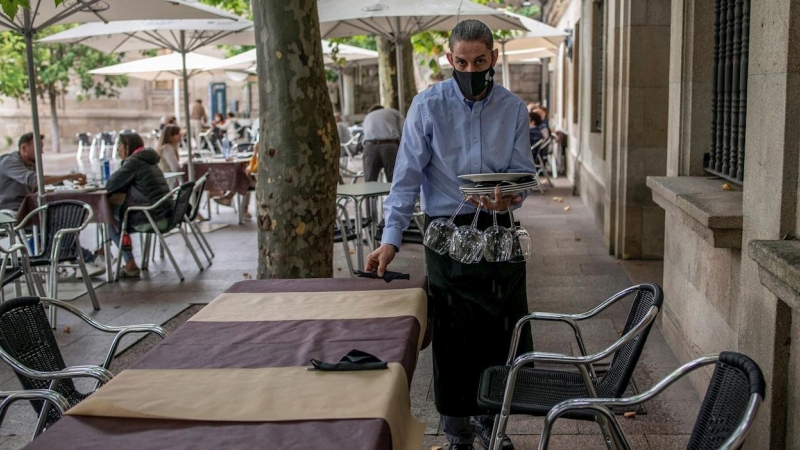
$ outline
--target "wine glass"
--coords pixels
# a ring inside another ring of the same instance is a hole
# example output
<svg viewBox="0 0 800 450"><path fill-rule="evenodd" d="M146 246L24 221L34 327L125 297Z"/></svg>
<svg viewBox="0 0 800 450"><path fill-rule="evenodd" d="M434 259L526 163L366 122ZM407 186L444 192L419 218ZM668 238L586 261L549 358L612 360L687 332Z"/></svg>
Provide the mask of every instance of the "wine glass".
<svg viewBox="0 0 800 450"><path fill-rule="evenodd" d="M464 264L473 264L478 262L482 258L484 248L483 233L477 229L477 222L482 208L478 207L472 222L470 226L461 226L456 229L451 238L449 253L452 258Z"/></svg>
<svg viewBox="0 0 800 450"><path fill-rule="evenodd" d="M512 228L512 246L508 261L514 263L525 262L530 258L532 251L532 241L530 233L523 227L514 225L514 218L510 208L509 207L508 212Z"/></svg>
<svg viewBox="0 0 800 450"><path fill-rule="evenodd" d="M493 209L493 225L483 232L484 248L484 257L487 262L501 262L508 261L512 251L513 241L513 235L512 231L497 224L497 212Z"/></svg>
<svg viewBox="0 0 800 450"><path fill-rule="evenodd" d="M424 245L440 255L444 255L448 253L450 245L450 240L452 235L457 228L453 221L468 199L465 197L453 215L448 219L443 218L433 219L426 230L423 242Z"/></svg>

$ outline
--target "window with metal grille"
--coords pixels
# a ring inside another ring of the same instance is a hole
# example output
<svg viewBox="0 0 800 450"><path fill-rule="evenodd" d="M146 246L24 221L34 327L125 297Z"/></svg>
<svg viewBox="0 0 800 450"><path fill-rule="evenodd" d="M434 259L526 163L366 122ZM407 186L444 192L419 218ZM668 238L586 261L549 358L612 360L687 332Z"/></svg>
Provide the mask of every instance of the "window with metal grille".
<svg viewBox="0 0 800 450"><path fill-rule="evenodd" d="M714 59L712 82L712 136L710 150L704 159L704 167L706 172L740 184L743 182L744 167L749 41L750 13L750 0L715 0Z"/></svg>
<svg viewBox="0 0 800 450"><path fill-rule="evenodd" d="M593 130L598 132L602 130L603 98L603 77L604 43L605 39L604 30L604 4L603 0L597 0L593 3L592 56L592 110Z"/></svg>

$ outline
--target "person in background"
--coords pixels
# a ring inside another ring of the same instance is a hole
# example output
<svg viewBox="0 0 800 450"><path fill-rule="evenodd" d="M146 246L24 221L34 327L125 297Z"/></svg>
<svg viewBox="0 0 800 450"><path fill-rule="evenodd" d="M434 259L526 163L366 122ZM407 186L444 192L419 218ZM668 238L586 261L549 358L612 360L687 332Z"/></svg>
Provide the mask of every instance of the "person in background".
<svg viewBox="0 0 800 450"><path fill-rule="evenodd" d="M201 148L201 143L199 134L202 132L207 122L207 114L205 109L202 104L202 100L197 99L191 109L190 114L190 123L195 144L198 150Z"/></svg>
<svg viewBox="0 0 800 450"><path fill-rule="evenodd" d="M543 106L536 106L535 112L540 116L542 120L541 122L540 129L542 133L545 138L549 138L551 134L551 130L549 122L548 113L547 109Z"/></svg>
<svg viewBox="0 0 800 450"><path fill-rule="evenodd" d="M168 125L177 125L177 120L175 116L167 116L163 118L162 119L159 129L162 130Z"/></svg>
<svg viewBox="0 0 800 450"><path fill-rule="evenodd" d="M38 191L35 164L34 133L25 133L18 139L18 150L0 157L0 209L17 213L26 197ZM44 175L44 185L56 184L68 180L80 185L86 184L86 176L81 173L54 176L50 175ZM103 264L95 264L96 254L86 249L82 249L83 256L90 276L94 276L105 272ZM44 142L44 136L40 137Z"/></svg>
<svg viewBox="0 0 800 450"><path fill-rule="evenodd" d="M251 185L247 192L243 195L242 204L243 211L242 216L243 219L248 221L252 220L252 215L249 211L249 207L251 195L251 192L255 190L258 165L259 142L255 142L253 149L253 154L246 169L246 172L249 176Z"/></svg>
<svg viewBox="0 0 800 450"><path fill-rule="evenodd" d="M228 119L216 125L220 132L220 137L223 145L226 152L229 152L232 146L239 142L239 132L241 128L235 118L235 114L232 112L228 112Z"/></svg>
<svg viewBox="0 0 800 450"><path fill-rule="evenodd" d="M179 160L179 153L178 149L180 145L181 137L181 129L175 125L167 125L162 132L156 151L161 158L158 165L162 172L181 172L181 168Z"/></svg>
<svg viewBox="0 0 800 450"><path fill-rule="evenodd" d="M364 147L363 158L365 181L377 181L381 169L383 169L388 182L392 182L397 154L404 123L404 119L399 111L379 105L374 105L370 109L363 122L364 136Z"/></svg>
<svg viewBox="0 0 800 450"><path fill-rule="evenodd" d="M145 147L142 139L137 133L121 133L117 154L122 160L120 168L110 176L106 183L106 189L109 193L112 212L116 223L109 227L111 237L119 249L125 264L121 269L120 277L139 277L140 272L131 250L124 250L120 244L121 228L125 212L129 206L146 206L153 205L170 192L166 179L159 168L160 156L155 150ZM149 213L159 228L166 227L173 209L173 203L171 199ZM149 231L152 227L143 212L132 212L129 216L128 231Z"/></svg>
<svg viewBox="0 0 800 450"><path fill-rule="evenodd" d="M528 111L529 121L529 134L530 142L531 146L532 146L544 138L543 134L540 127L542 123L541 116L537 112L533 111Z"/></svg>

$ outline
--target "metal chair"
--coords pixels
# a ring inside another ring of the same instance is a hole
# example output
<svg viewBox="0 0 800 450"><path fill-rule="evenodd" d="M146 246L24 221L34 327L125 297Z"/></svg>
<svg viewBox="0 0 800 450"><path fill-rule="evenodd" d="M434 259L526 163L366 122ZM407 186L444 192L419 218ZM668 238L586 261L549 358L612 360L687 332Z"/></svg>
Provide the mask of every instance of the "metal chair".
<svg viewBox="0 0 800 450"><path fill-rule="evenodd" d="M86 228L93 218L93 211L90 205L82 202L70 200L63 200L50 203L39 207L30 212L15 228L15 232L19 235L21 242L25 242L24 232L30 222L41 215L45 217L44 233L40 253L30 257L30 267L49 267L49 271L47 284L49 297L57 299L58 289L58 267L66 265L79 268L94 309L99 310L100 306L85 264L79 235ZM51 308L50 314L51 326L56 327L56 308Z"/></svg>
<svg viewBox="0 0 800 450"><path fill-rule="evenodd" d="M542 153L548 153L552 139L551 136L538 141L531 146L531 150L534 161L537 167L537 175L540 173L544 175L550 187L554 186L542 157ZM544 192L540 184L539 188L541 193L545 193ZM552 168L552 161L551 166Z"/></svg>
<svg viewBox="0 0 800 450"><path fill-rule="evenodd" d="M334 243L342 243L345 257L349 270L350 277L354 277L354 267L348 241L359 239L358 236L355 232L355 221L350 219L346 209L341 203L337 203L337 208L339 211L335 218L334 231Z"/></svg>
<svg viewBox="0 0 800 450"><path fill-rule="evenodd" d="M164 329L156 325L110 326L102 324L71 305L55 299L32 297L23 297L0 303L0 358L13 369L23 388L27 390L49 389L63 396L70 407L80 402L102 385L110 381L113 376L108 370L121 339L126 335L132 333L154 333L163 338L167 336ZM43 305L63 309L77 316L93 328L103 332L116 333L102 366L90 365L67 367L43 309ZM48 403L33 399L32 404L39 415L36 434L56 422L61 416L60 408L52 409ZM91 378L98 381L92 390L85 393L76 389L73 378Z"/></svg>
<svg viewBox="0 0 800 450"><path fill-rule="evenodd" d="M107 158L108 156L106 152L108 148L115 148L115 137L116 133L113 131L104 131L95 136L95 141L100 142L99 157L101 160ZM94 159L95 142L94 141L90 150L90 159Z"/></svg>
<svg viewBox="0 0 800 450"><path fill-rule="evenodd" d="M680 378L701 367L711 364L716 366L707 390L687 448L697 450L737 449L741 447L749 432L765 392L765 382L761 370L755 362L747 356L733 352L723 352L691 361L677 369L648 391L630 398L607 398L567 400L558 404L547 414L539 445L539 450L547 449L555 420L570 413L583 412L590 412L604 416L612 426L617 440L622 443L622 448L627 450L631 448L623 432L616 421L609 407L634 407L652 399Z"/></svg>
<svg viewBox="0 0 800 450"><path fill-rule="evenodd" d="M640 356L652 325L663 303L662 289L656 284L640 284L621 291L588 312L575 314L532 313L519 320L515 328L506 365L487 368L481 376L478 398L478 406L497 414L493 431L490 449L499 450L505 437L506 425L511 414L525 414L544 417L557 404L565 400L584 398L614 398L621 397L627 386ZM581 356L573 356L540 352L531 352L515 357L523 326L534 320L565 322L573 329ZM620 300L634 295L630 311L620 339L606 349L587 356L578 322L595 316ZM621 443L616 441L608 417L590 412L579 411L566 414L568 418L598 422L610 448L621 448ZM579 371L550 370L526 367L535 362L542 363L575 366ZM603 376L598 376L593 365L613 355L610 366ZM610 422L616 422L612 416Z"/></svg>
<svg viewBox="0 0 800 450"><path fill-rule="evenodd" d="M202 207L201 201L205 186L209 173L209 171L195 182L190 201L190 208L185 217L184 222L194 236L206 258L210 266L212 262L211 260L215 255L208 242L195 221Z"/></svg>
<svg viewBox="0 0 800 450"><path fill-rule="evenodd" d="M354 160L357 153L359 153L352 148L361 140L361 133L355 133L348 142L339 144L341 145L340 154L340 172L339 176L340 180L340 184L344 184L344 178L351 178L351 184L356 183L359 178L363 178L364 174L363 170L357 172L349 169L350 162Z"/></svg>
<svg viewBox="0 0 800 450"><path fill-rule="evenodd" d="M11 283L16 283L15 290L15 297L21 296L18 280L25 279L29 295L37 295L37 293L43 293L41 287L38 282L32 274L29 255L27 247L21 243L17 243L12 245L7 249L0 245L0 258L2 258L2 263L0 263L0 280L3 288ZM4 289L0 289L0 301L5 301L5 296Z"/></svg>
<svg viewBox="0 0 800 450"><path fill-rule="evenodd" d="M92 144L92 137L90 133L77 133L76 137L78 141L78 151L76 157L77 160L80 161L85 147L89 147L91 150Z"/></svg>
<svg viewBox="0 0 800 450"><path fill-rule="evenodd" d="M32 389L30 390L8 391L0 391L0 399L3 399L0 403L0 426L4 420L8 407L13 403L20 400L28 400L32 402L37 402L43 405L48 402L57 409L58 413L63 415L70 407L66 399L59 393L48 389ZM31 440L35 439L42 431L37 425Z"/></svg>
<svg viewBox="0 0 800 450"><path fill-rule="evenodd" d="M131 206L126 209L121 226L120 242L126 234L134 232L148 235L148 240L153 233L157 236L160 244L167 254L181 281L185 280L184 276L164 238L164 234L174 229L178 229L183 238L186 245L196 262L198 267L201 271L204 269L182 225L189 210L195 182L190 181L174 189L154 204L149 206ZM151 213L174 198L174 203L171 216L167 225L160 230ZM128 230L129 216L133 212L140 212L144 214L150 225L149 230ZM119 277L122 258L117 258L115 274L115 281L118 281ZM149 242L146 242L144 248L149 249ZM144 255L143 260L147 261L149 255Z"/></svg>

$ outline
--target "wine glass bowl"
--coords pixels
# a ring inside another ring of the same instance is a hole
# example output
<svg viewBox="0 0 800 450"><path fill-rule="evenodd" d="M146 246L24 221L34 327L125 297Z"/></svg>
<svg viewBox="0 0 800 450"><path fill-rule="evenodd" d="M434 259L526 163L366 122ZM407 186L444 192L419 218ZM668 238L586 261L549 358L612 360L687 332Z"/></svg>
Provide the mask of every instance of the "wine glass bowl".
<svg viewBox="0 0 800 450"><path fill-rule="evenodd" d="M530 258L532 251L532 240L529 232L523 226L515 226L512 235L512 247L508 261L514 263L525 262Z"/></svg>
<svg viewBox="0 0 800 450"><path fill-rule="evenodd" d="M427 247L440 255L444 255L448 253L450 246L451 238L457 228L451 220L443 218L439 218L430 222L424 236L423 244Z"/></svg>
<svg viewBox="0 0 800 450"><path fill-rule="evenodd" d="M449 251L450 256L454 259L465 264L473 264L478 262L482 258L484 250L483 233L474 227L465 225L457 228L453 234L451 240Z"/></svg>

